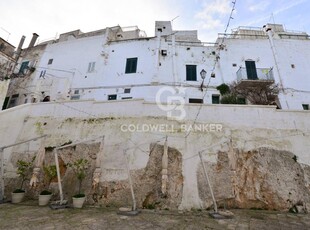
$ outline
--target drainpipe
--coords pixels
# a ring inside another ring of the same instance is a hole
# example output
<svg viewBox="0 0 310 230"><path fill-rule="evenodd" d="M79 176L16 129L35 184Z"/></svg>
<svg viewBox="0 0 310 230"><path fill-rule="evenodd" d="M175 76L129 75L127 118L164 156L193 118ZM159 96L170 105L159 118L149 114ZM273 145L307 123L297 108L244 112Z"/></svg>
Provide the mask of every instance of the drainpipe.
<svg viewBox="0 0 310 230"><path fill-rule="evenodd" d="M265 26L264 26L266 34L267 33L269 41L273 56L277 72L278 76L279 76L279 80L280 88L282 91L285 98L285 100L288 110L289 108L289 107L288 103L286 99L284 87L283 82L281 75L280 70L278 63L278 55L274 44L273 37L272 28Z"/></svg>
<svg viewBox="0 0 310 230"><path fill-rule="evenodd" d="M152 82L150 83L158 83L158 79L159 65L159 61L160 55L159 57L160 52L161 36L161 32L159 31L157 31L157 40L156 47L155 51L156 51L154 63L155 65L155 72L152 78Z"/></svg>
<svg viewBox="0 0 310 230"><path fill-rule="evenodd" d="M0 182L1 186L0 197L0 202L4 200L4 161L3 163L4 159L4 148L0 148L0 156L1 166L0 164L1 170L1 175Z"/></svg>
<svg viewBox="0 0 310 230"><path fill-rule="evenodd" d="M173 73L173 80L175 85L178 82L180 82L177 75L176 59L176 54L175 39L175 34L173 34L172 37L172 57Z"/></svg>

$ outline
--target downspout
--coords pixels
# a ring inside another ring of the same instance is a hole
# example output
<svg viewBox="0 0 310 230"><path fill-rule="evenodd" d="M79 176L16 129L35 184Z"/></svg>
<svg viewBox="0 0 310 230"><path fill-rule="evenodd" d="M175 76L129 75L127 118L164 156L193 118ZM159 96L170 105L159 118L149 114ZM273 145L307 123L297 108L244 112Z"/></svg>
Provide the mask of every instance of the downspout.
<svg viewBox="0 0 310 230"><path fill-rule="evenodd" d="M4 148L0 148L0 162L1 166L0 164L1 169L0 178L0 183L1 187L0 194L0 201L1 203L4 199L4 185L5 187L4 178Z"/></svg>
<svg viewBox="0 0 310 230"><path fill-rule="evenodd" d="M172 57L173 73L173 79L175 86L177 82L181 82L180 81L178 78L177 74L176 59L176 54L175 39L175 34L173 34L172 37Z"/></svg>
<svg viewBox="0 0 310 230"><path fill-rule="evenodd" d="M278 63L278 56L273 39L273 35L272 30L270 27L264 26L265 30L266 34L267 33L269 41L273 56L276 68L277 73L279 77L279 80L280 88L284 96L287 108L288 110L289 108L289 106L287 101L285 92L283 82L281 75L280 70Z"/></svg>
<svg viewBox="0 0 310 230"><path fill-rule="evenodd" d="M161 32L159 31L157 31L157 37L155 53L154 65L155 72L152 78L151 83L151 84L155 84L158 83L159 79L158 80L159 65L159 61L160 55L159 57L160 52L161 38Z"/></svg>

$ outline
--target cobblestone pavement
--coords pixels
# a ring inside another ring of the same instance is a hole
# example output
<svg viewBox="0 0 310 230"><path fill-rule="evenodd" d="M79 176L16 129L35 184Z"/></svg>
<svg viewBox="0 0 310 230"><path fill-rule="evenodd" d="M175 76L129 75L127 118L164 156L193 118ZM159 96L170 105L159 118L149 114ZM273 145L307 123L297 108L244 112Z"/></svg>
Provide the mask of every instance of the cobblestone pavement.
<svg viewBox="0 0 310 230"><path fill-rule="evenodd" d="M0 229L21 229L25 230L30 229L98 229L133 229L137 230L144 229L175 229L179 230L184 229L261 229L310 229L310 214L295 214L271 211L251 210L231 210L234 214L234 218L218 220L214 219L209 216L207 211L196 211L186 212L162 210L141 210L141 213L136 216L123 216L117 215L117 209L111 208L107 208L91 207L87 206L82 209L74 209L72 208L53 210L48 207L40 207L33 201L17 204L12 204L8 203L0 204Z"/></svg>

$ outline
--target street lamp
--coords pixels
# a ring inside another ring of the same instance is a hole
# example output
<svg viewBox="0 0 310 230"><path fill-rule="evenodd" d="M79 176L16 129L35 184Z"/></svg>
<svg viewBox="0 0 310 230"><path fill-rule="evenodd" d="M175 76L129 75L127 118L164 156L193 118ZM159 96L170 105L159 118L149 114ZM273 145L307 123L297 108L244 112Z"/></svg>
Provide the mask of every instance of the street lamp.
<svg viewBox="0 0 310 230"><path fill-rule="evenodd" d="M205 78L207 73L203 68L200 72L200 75L202 79L202 82L200 87L201 91L203 91L204 81Z"/></svg>

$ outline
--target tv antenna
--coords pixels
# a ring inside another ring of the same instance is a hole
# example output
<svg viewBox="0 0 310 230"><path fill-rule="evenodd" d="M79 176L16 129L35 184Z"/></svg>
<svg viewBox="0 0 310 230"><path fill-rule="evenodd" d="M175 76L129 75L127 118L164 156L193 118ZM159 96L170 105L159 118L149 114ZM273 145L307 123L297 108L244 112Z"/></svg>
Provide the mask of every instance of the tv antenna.
<svg viewBox="0 0 310 230"><path fill-rule="evenodd" d="M7 40L6 41L10 40L9 39L9 35L10 37L11 33L2 27L0 27L0 28L8 34Z"/></svg>

